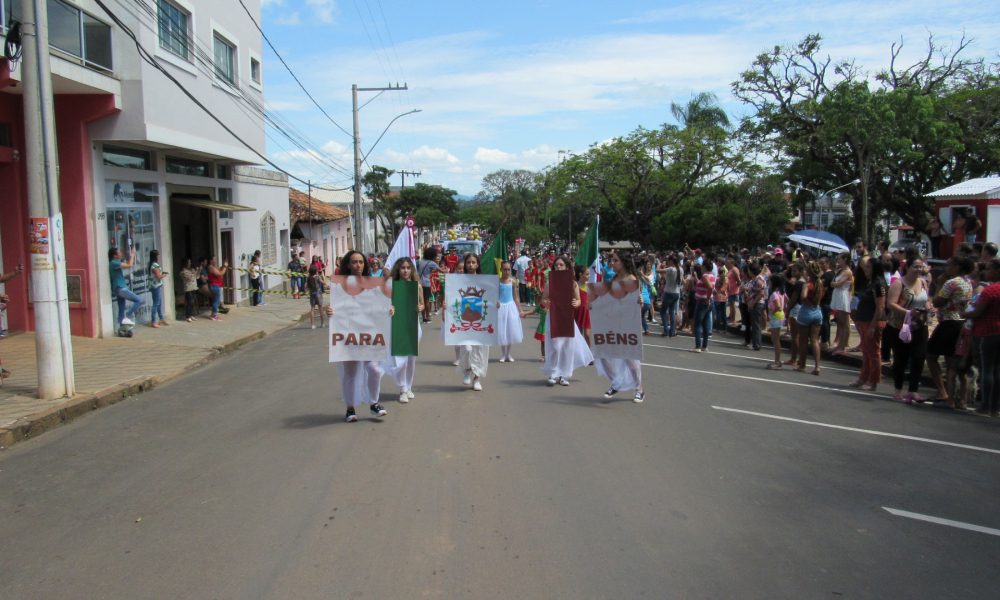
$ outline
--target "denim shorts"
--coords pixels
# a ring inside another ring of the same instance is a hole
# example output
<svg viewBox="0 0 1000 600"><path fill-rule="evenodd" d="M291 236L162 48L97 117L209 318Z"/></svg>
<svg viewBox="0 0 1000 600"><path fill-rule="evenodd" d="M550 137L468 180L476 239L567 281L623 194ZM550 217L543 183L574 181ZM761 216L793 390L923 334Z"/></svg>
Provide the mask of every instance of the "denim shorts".
<svg viewBox="0 0 1000 600"><path fill-rule="evenodd" d="M781 329L784 325L784 319L777 319L773 317L769 317L769 323L770 329Z"/></svg>
<svg viewBox="0 0 1000 600"><path fill-rule="evenodd" d="M822 323L822 312L819 307L813 306L806 306L802 305L796 319L800 326L807 326L818 325Z"/></svg>
<svg viewBox="0 0 1000 600"><path fill-rule="evenodd" d="M728 302L733 303L739 303L739 296L738 294L728 295Z"/></svg>

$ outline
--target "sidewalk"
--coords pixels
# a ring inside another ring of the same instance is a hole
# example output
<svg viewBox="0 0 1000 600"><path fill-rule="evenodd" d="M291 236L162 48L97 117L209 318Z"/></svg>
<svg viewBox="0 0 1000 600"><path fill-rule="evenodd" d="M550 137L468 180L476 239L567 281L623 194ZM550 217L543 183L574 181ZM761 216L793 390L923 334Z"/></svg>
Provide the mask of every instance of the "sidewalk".
<svg viewBox="0 0 1000 600"><path fill-rule="evenodd" d="M0 358L4 367L13 373L0 387L0 447L5 447L29 435L35 435L61 422L143 391L208 362L244 344L296 325L303 316L308 320L308 299L295 300L270 295L265 307L232 307L221 323L208 320L206 311L194 322L174 321L157 329L148 326L136 326L134 338L97 339L73 337L76 396L46 401L37 398L37 369L34 334L30 332L16 334L0 339Z"/></svg>

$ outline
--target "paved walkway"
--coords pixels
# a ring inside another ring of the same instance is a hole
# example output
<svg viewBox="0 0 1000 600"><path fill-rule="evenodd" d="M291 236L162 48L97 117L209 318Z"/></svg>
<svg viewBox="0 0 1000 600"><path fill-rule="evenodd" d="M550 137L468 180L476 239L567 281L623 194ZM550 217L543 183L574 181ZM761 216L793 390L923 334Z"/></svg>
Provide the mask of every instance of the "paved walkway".
<svg viewBox="0 0 1000 600"><path fill-rule="evenodd" d="M271 296L265 306L234 308L217 323L203 317L191 323L182 320L157 329L147 326L136 327L135 337L100 339L73 337L73 348L77 396L95 395L124 383L151 377L165 380L252 339L284 329L296 323L308 310L307 300L295 300ZM27 332L11 335L0 340L0 358L4 367L13 373L0 387L0 429L8 428L18 421L67 403L67 398L44 400L37 398L37 369L34 333Z"/></svg>

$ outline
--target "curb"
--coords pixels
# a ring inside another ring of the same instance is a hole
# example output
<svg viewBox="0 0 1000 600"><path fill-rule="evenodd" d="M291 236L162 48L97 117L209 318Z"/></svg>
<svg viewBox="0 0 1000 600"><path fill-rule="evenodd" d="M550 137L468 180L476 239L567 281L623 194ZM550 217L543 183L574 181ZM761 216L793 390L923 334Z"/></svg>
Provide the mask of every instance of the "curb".
<svg viewBox="0 0 1000 600"><path fill-rule="evenodd" d="M863 364L860 354L856 355L833 355L826 351L822 351L822 356L823 360L851 366L860 370ZM727 325L726 333L737 336L743 336L744 332L740 330L740 326ZM791 340L783 334L780 339L783 349L791 349ZM762 332L762 344L771 346L771 338L769 333ZM883 374L891 374L891 369L884 367Z"/></svg>
<svg viewBox="0 0 1000 600"><path fill-rule="evenodd" d="M303 318L309 316L308 311L290 324L272 332L258 331L240 337L223 345L212 347L209 355L173 373L163 376L139 377L93 394L85 394L72 397L62 404L20 419L12 424L0 429L0 452L16 443L28 438L35 437L47 431L98 409L113 405L126 399L140 394L210 363L223 355L230 353L252 342L287 330L301 323Z"/></svg>

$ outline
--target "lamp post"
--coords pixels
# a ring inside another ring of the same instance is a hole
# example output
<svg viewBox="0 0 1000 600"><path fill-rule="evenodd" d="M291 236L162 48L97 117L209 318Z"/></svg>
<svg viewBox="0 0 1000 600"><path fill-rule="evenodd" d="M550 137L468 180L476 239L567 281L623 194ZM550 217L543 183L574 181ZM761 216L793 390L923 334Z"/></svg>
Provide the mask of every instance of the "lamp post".
<svg viewBox="0 0 1000 600"><path fill-rule="evenodd" d="M788 181L783 181L784 185L801 190L809 191L821 199L824 195L830 197L830 210L832 216L833 205L833 199L831 195L833 192L848 186L860 183L860 179L857 179L824 192L793 184ZM822 221L822 205L820 205L820 210L819 227L825 230L825 227L821 227Z"/></svg>

